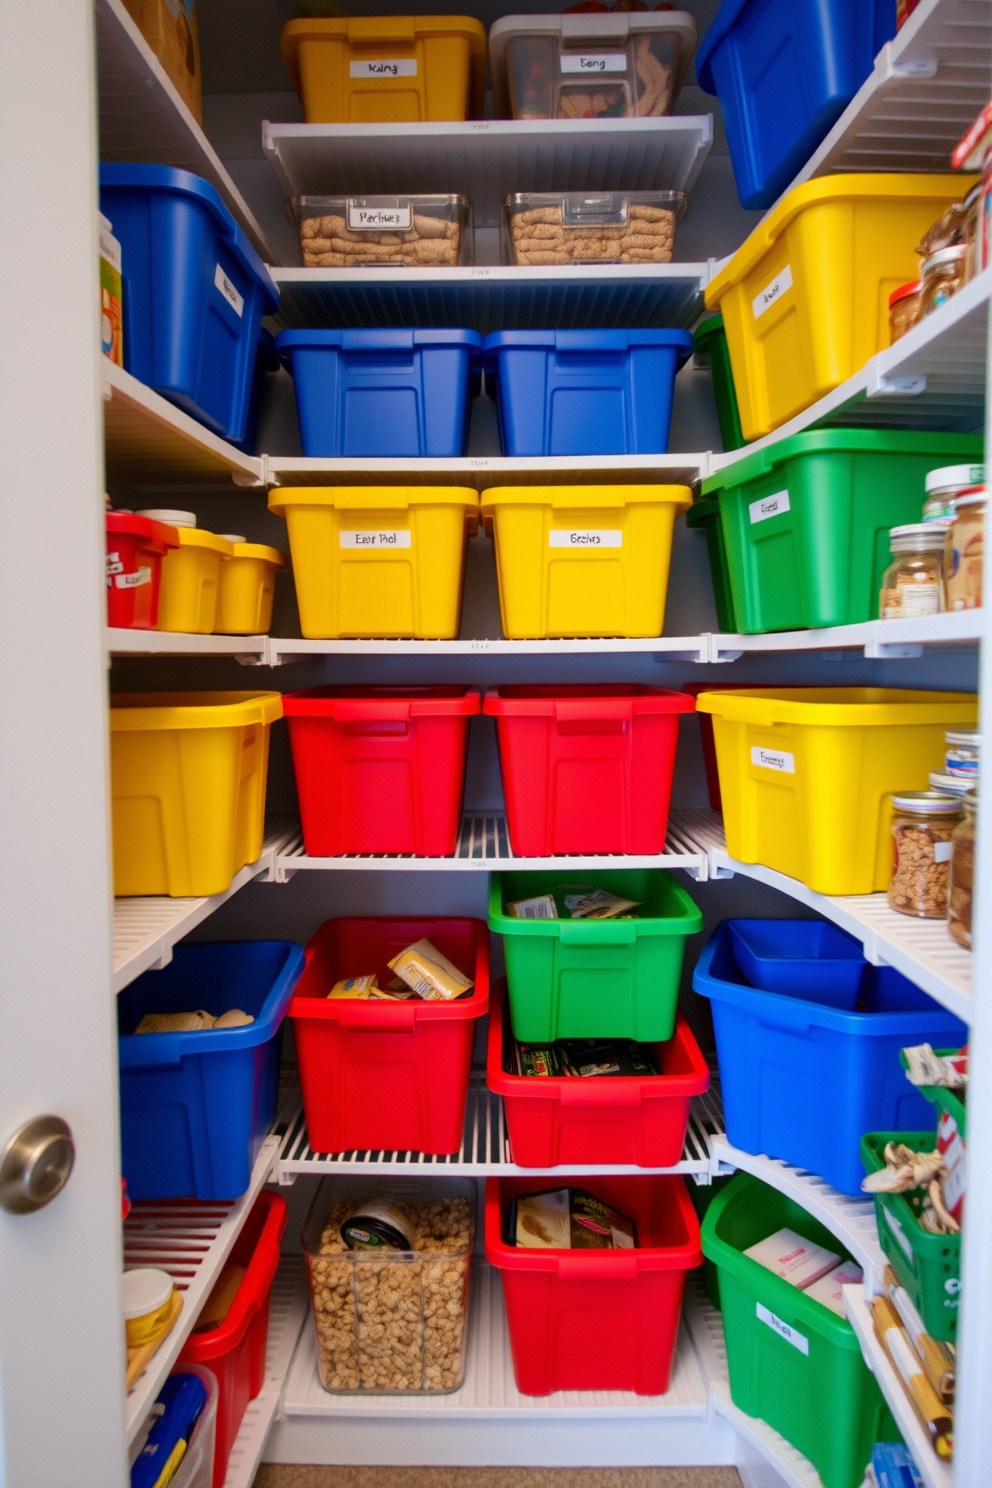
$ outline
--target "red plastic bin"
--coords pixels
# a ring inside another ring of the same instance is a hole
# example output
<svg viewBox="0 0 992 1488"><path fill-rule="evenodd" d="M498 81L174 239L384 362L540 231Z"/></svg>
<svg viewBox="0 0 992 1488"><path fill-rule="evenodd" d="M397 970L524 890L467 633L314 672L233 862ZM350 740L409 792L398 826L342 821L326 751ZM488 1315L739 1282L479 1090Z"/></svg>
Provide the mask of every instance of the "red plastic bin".
<svg viewBox="0 0 992 1488"><path fill-rule="evenodd" d="M655 1076L580 1078L529 1077L507 1072L513 1066L513 1038L508 1018L504 1019L506 988L504 980L493 988L488 1034L487 1085L503 1099L513 1159L521 1167L551 1167L570 1164L623 1165L670 1167L681 1159L692 1097L708 1090L710 1081L708 1066L682 1013L678 1014L672 1039L650 1045L660 1073Z"/></svg>
<svg viewBox="0 0 992 1488"><path fill-rule="evenodd" d="M462 1143L475 1023L489 1008L489 934L484 922L472 919L340 918L324 923L306 946L307 963L290 1005L310 1148L323 1154L355 1150L418 1151L436 1155L457 1153ZM382 987L393 977L386 962L419 938L426 938L475 983L470 995L453 1001L326 1000L328 991L340 978L375 972Z"/></svg>
<svg viewBox="0 0 992 1488"><path fill-rule="evenodd" d="M180 1354L178 1364L206 1365L217 1376L218 1392L214 1469L211 1488L221 1488L225 1481L230 1453L249 1402L259 1394L264 1380L269 1311L269 1293L278 1268L281 1238L286 1224L286 1202L281 1196L262 1190L228 1258L247 1269L225 1320L217 1327L201 1334L192 1333Z"/></svg>
<svg viewBox="0 0 992 1488"><path fill-rule="evenodd" d="M487 1179L485 1209L485 1247L488 1260L501 1271L517 1387L526 1395L545 1395L560 1390L626 1390L649 1396L667 1392L676 1342L686 1271L702 1265L699 1223L682 1179L677 1176L571 1177L566 1171L551 1178ZM639 1248L628 1250L541 1250L512 1247L503 1239L512 1197L571 1184L587 1191L635 1220Z"/></svg>
<svg viewBox="0 0 992 1488"><path fill-rule="evenodd" d="M483 712L496 718L508 828L514 853L522 857L578 853L657 854L664 850L680 715L694 711L694 701L684 693L646 686L593 684L569 686L509 685L485 693Z"/></svg>
<svg viewBox="0 0 992 1488"><path fill-rule="evenodd" d="M153 629L157 627L162 563L162 558L169 547L178 547L179 539L173 527L133 513L106 512L106 539L107 624L111 627Z"/></svg>
<svg viewBox="0 0 992 1488"><path fill-rule="evenodd" d="M477 689L449 685L398 687L327 687L286 695L282 701L288 725L305 847L308 856L334 856L353 853L410 853L423 856L446 856L454 850L459 829L470 717L481 713L480 695Z"/></svg>

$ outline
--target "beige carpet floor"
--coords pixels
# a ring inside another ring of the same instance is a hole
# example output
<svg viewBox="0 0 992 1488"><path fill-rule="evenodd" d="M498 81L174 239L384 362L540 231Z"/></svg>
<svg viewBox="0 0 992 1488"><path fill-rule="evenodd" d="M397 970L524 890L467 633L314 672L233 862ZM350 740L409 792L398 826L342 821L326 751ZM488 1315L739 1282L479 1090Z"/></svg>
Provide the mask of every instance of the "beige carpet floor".
<svg viewBox="0 0 992 1488"><path fill-rule="evenodd" d="M262 1466L255 1481L255 1488L742 1488L740 1477L734 1467L596 1468L583 1469L408 1467L324 1467L302 1466Z"/></svg>

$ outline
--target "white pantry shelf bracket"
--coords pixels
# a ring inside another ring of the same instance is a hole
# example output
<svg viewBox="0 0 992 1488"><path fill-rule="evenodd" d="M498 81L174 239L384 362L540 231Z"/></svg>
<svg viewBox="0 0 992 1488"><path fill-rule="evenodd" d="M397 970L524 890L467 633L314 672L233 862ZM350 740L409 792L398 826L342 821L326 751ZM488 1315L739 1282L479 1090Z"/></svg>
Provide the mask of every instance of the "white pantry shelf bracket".
<svg viewBox="0 0 992 1488"><path fill-rule="evenodd" d="M866 378L865 397L870 400L876 398L901 398L918 397L926 391L927 379L925 375L911 376L892 376L879 373L877 361L873 358L866 366Z"/></svg>

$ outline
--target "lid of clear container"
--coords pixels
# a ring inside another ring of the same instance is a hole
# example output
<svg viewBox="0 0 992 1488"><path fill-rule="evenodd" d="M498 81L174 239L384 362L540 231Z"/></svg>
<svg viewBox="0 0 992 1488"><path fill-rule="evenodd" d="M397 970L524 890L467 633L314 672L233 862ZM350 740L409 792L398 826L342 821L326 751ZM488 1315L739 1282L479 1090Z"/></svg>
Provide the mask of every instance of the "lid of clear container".
<svg viewBox="0 0 992 1488"><path fill-rule="evenodd" d="M140 1318L156 1311L167 1303L172 1295L174 1282L170 1274L159 1268L144 1267L125 1270L123 1274L123 1311L126 1320Z"/></svg>
<svg viewBox="0 0 992 1488"><path fill-rule="evenodd" d="M892 795L892 804L898 810L910 811L926 815L938 815L958 811L960 806L959 798L951 793L934 790L925 791L908 791Z"/></svg>
<svg viewBox="0 0 992 1488"><path fill-rule="evenodd" d="M941 794L963 798L973 787L972 778L954 776L945 771L935 770L929 773L929 786L935 791Z"/></svg>
<svg viewBox="0 0 992 1488"><path fill-rule="evenodd" d="M911 550L920 551L928 549L939 551L943 549L946 532L951 524L950 519L944 519L902 525L889 530L890 549L892 553Z"/></svg>
<svg viewBox="0 0 992 1488"><path fill-rule="evenodd" d="M919 280L904 284L891 293L888 301L890 308L904 299L919 293L922 288L922 284Z"/></svg>
<svg viewBox="0 0 992 1488"><path fill-rule="evenodd" d="M949 744L973 747L977 749L981 748L982 738L981 731L977 729L957 729L945 731L945 742Z"/></svg>
<svg viewBox="0 0 992 1488"><path fill-rule="evenodd" d="M549 208L559 208L563 226L580 228L589 225L614 225L625 220L629 208L633 206L647 206L669 211L679 220L686 209L686 194L681 191L632 190L628 191L521 192L504 198L504 211L510 217L519 212Z"/></svg>
<svg viewBox="0 0 992 1488"><path fill-rule="evenodd" d="M964 464L938 468L928 472L925 478L925 491L927 495L956 491L962 491L983 482L985 478L984 464Z"/></svg>

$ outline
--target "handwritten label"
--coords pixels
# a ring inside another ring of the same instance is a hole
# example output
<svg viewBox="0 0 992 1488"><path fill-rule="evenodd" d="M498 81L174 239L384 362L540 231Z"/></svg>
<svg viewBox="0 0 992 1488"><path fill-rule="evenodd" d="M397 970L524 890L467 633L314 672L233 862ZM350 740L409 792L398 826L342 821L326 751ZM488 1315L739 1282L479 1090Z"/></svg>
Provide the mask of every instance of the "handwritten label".
<svg viewBox="0 0 992 1488"><path fill-rule="evenodd" d="M795 762L793 753L785 751L776 751L757 746L752 746L751 751L752 764L760 768L769 769L784 773L795 774Z"/></svg>
<svg viewBox="0 0 992 1488"><path fill-rule="evenodd" d="M349 203L347 211L348 227L353 230L409 230L412 225L412 210L410 206L390 208L370 208L358 206Z"/></svg>
<svg viewBox="0 0 992 1488"><path fill-rule="evenodd" d="M549 547L554 548L620 548L623 544L623 535L620 529L586 529L584 530L553 530L549 532Z"/></svg>
<svg viewBox="0 0 992 1488"><path fill-rule="evenodd" d="M565 74L608 73L621 73L626 71L627 61L625 53L603 53L599 54L565 54L560 57L560 73Z"/></svg>
<svg viewBox="0 0 992 1488"><path fill-rule="evenodd" d="M239 318L243 317L244 305L244 299L218 263L215 268L215 276L214 280L215 286L231 306Z"/></svg>
<svg viewBox="0 0 992 1488"><path fill-rule="evenodd" d="M408 530L350 530L339 532L339 546L345 549L410 549L412 545L412 533Z"/></svg>
<svg viewBox="0 0 992 1488"><path fill-rule="evenodd" d="M417 76L418 68L417 59L386 59L363 61L350 61L349 74L351 79L379 79Z"/></svg>
<svg viewBox="0 0 992 1488"><path fill-rule="evenodd" d="M115 575L114 582L115 586L120 589L125 589L143 586L152 583L152 571L151 567L144 566L131 573L119 573Z"/></svg>
<svg viewBox="0 0 992 1488"><path fill-rule="evenodd" d="M756 1303L756 1314L759 1319L804 1355L809 1355L809 1339L768 1309L760 1303Z"/></svg>
<svg viewBox="0 0 992 1488"><path fill-rule="evenodd" d="M783 490L750 503L748 507L751 525L766 520L791 510L788 490Z"/></svg>
<svg viewBox="0 0 992 1488"><path fill-rule="evenodd" d="M793 281L790 265L786 265L775 279L770 282L752 301L754 318L758 319L792 287Z"/></svg>

